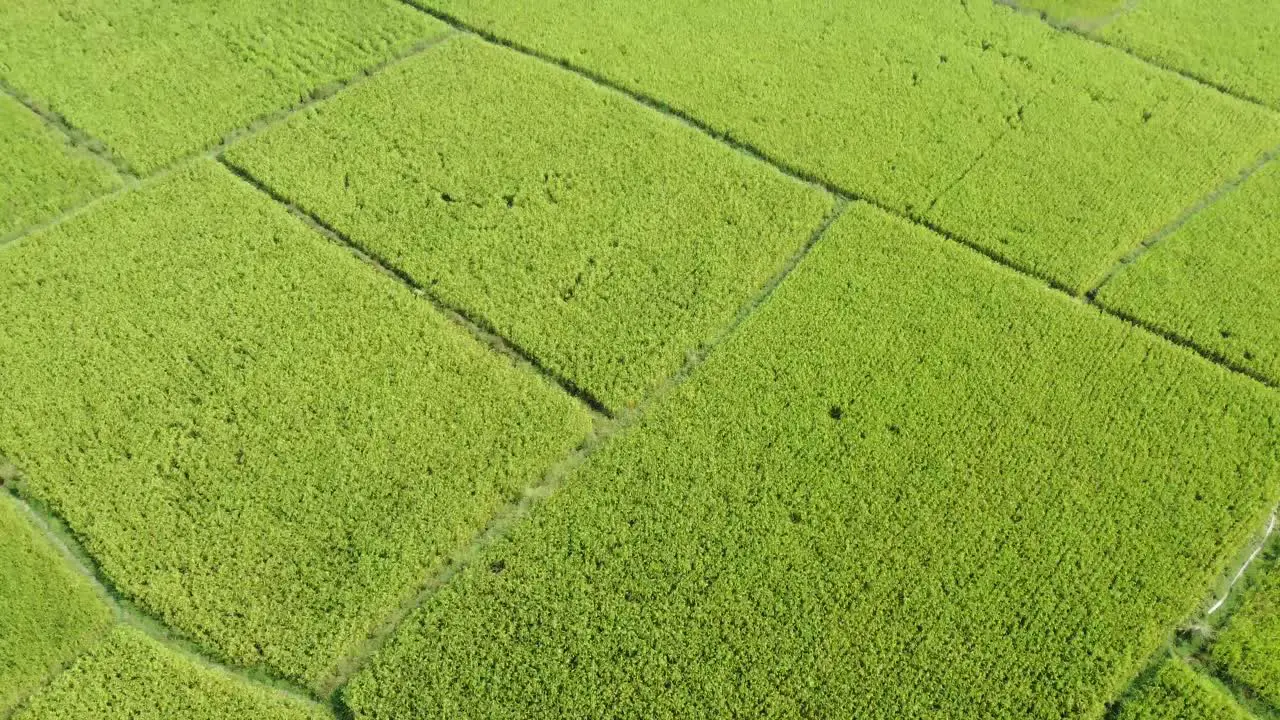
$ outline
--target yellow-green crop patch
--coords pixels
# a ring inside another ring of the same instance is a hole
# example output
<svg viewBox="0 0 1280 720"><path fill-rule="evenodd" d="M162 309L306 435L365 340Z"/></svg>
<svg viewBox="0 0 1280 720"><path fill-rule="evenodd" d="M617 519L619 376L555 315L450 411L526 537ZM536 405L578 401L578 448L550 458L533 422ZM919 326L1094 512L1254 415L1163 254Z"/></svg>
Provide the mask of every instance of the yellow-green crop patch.
<svg viewBox="0 0 1280 720"><path fill-rule="evenodd" d="M581 440L589 426L588 414L558 388L483 346L397 282L364 264L212 161L201 161L0 251L0 338L0 450L25 472L21 492L38 498L64 518L110 579L142 608L223 658L312 682L423 583L442 561Z"/></svg>
<svg viewBox="0 0 1280 720"><path fill-rule="evenodd" d="M1116 274L1098 293L1097 300L1105 306L1176 335L1280 384L1280 241L1280 159L1276 159L1187 222L1184 226Z"/></svg>
<svg viewBox="0 0 1280 720"><path fill-rule="evenodd" d="M301 3L284 0L6 0L0 7L0 77L79 128L104 142L136 171L142 174L217 143L223 136L269 113L300 102L326 85L348 79L443 31L443 26L393 0L329 0Z"/></svg>
<svg viewBox="0 0 1280 720"><path fill-rule="evenodd" d="M1265 562L1264 570L1252 576L1242 595L1241 603L1236 606L1224 628L1217 633L1209 647L1209 661L1226 677L1275 711L1280 714L1280 546L1273 546Z"/></svg>
<svg viewBox="0 0 1280 720"><path fill-rule="evenodd" d="M70 147L65 138L45 124L40 117L7 95L0 94L0 240L9 234L51 218L59 212L119 185L120 180L107 164L89 154Z"/></svg>
<svg viewBox="0 0 1280 720"><path fill-rule="evenodd" d="M1170 656L1161 663L1153 674L1141 678L1137 686L1112 716L1116 720L1252 720L1253 716L1207 677L1195 671L1180 659Z"/></svg>
<svg viewBox="0 0 1280 720"><path fill-rule="evenodd" d="M563 488L416 612L344 692L356 717L907 717L1002 718L1097 717L1177 623L1199 605L1232 549L1241 546L1280 489L1280 396L865 204L855 204L770 298L691 378L563 483Z"/></svg>
<svg viewBox="0 0 1280 720"><path fill-rule="evenodd" d="M134 720L332 720L332 714L318 704L299 701L267 688L256 686L171 651L137 630L118 625L102 643L82 656L47 687L27 701L13 720L97 720L123 718Z"/></svg>
<svg viewBox="0 0 1280 720"><path fill-rule="evenodd" d="M1115 13L1125 10L1127 4L1132 4L1133 0L1010 0L1009 4L1022 9L1039 11L1047 18L1058 23L1064 23L1082 29L1088 29L1097 24L1111 19Z"/></svg>
<svg viewBox="0 0 1280 720"><path fill-rule="evenodd" d="M110 622L110 613L95 595L87 580L71 569L60 555L36 530L8 493L0 489L0 716L24 696L36 689L45 678L93 642Z"/></svg>
<svg viewBox="0 0 1280 720"><path fill-rule="evenodd" d="M668 104L717 131L751 145L783 163L853 193L923 218L1016 265L1079 291L1120 257L1280 140L1280 117L1077 36L1056 31L1034 18L984 0L873 0L851 3L749 0L727 7L715 2L605 0L589 3L572 0L412 0L507 40L522 44Z"/></svg>
<svg viewBox="0 0 1280 720"><path fill-rule="evenodd" d="M695 130L563 70L471 38L459 38L388 70L378 77L229 151L229 160L452 305L493 328L615 411L633 404L682 365L687 353L711 338L806 243L834 202L826 193L712 141Z"/></svg>
<svg viewBox="0 0 1280 720"><path fill-rule="evenodd" d="M1100 37L1156 61L1280 110L1280 13L1274 0L1220 0L1213 2L1198 0L1160 0L1138 2L1098 32Z"/></svg>

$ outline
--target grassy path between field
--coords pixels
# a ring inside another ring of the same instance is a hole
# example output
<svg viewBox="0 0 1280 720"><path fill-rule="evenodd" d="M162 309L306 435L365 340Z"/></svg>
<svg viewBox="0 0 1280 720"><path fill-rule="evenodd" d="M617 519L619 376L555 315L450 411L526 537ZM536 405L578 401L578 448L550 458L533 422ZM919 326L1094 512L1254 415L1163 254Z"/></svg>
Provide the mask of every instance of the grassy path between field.
<svg viewBox="0 0 1280 720"><path fill-rule="evenodd" d="M827 181L742 141L727 136L697 118L662 101L618 84L600 74L473 26L450 14L417 6L407 0L399 0L453 27L457 32L472 35L570 71L688 125L712 138L802 181L818 186L846 201L862 201L917 225L923 226L953 242L963 245L997 263L1025 275L1033 277L1052 288L1176 345L1192 350L1205 359L1274 389L1277 385L1258 373L1232 362L1223 356L1186 338L1162 331L1140 320L1093 303L1093 297L1104 283L1124 266L1133 262L1141 255L1271 162L1280 158L1280 147L1269 150L1227 182L1183 211L1174 221L1134 249L1089 286L1088 292L1079 294L1051 278L956 235L925 218L923 213L905 213L872 198ZM1238 97L1231 92L1195 78L1189 78L1222 94ZM1142 61L1168 72L1185 76L1181 71L1159 65L1139 56ZM1272 114L1276 111L1247 98L1238 98L1259 106ZM1111 46L1092 37L1084 36L1092 42ZM1001 3L1020 9L1012 3Z"/></svg>
<svg viewBox="0 0 1280 720"><path fill-rule="evenodd" d="M1180 76L1217 92L1270 111L1275 111L1272 107L1257 98L1235 90L1200 74L1159 60L1128 47L1112 42L1095 34L1137 8L1139 0L1127 0L1120 6L1099 18L1072 20L1055 19L1048 12L1030 6L1019 0L992 0L996 3L1023 14L1036 17L1059 32L1068 33L1094 43L1120 51L1149 65Z"/></svg>
<svg viewBox="0 0 1280 720"><path fill-rule="evenodd" d="M97 640L102 641L119 625L139 632L184 659L202 667L300 703L313 706L327 706L326 702L307 689L285 680L222 663L210 657L197 646L174 635L169 629L140 609L121 594L103 574L97 564L83 548L66 526L56 515L19 494L15 486L20 481L21 471L0 456L0 485L29 522L57 552L74 573L86 579L100 601L107 607L114 623L103 630ZM39 694L51 685L77 659L92 652L98 642L94 642L60 668L50 673L26 695L31 697ZM25 701L20 701L0 712L0 720L7 720L23 710ZM342 712L334 708L335 713L341 717Z"/></svg>

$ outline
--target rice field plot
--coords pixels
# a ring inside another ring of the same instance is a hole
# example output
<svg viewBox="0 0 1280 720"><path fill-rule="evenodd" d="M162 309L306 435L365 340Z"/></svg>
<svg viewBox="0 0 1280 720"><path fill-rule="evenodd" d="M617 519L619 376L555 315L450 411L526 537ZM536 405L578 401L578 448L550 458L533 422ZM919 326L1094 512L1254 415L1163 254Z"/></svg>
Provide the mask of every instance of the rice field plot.
<svg viewBox="0 0 1280 720"><path fill-rule="evenodd" d="M301 4L284 0L7 0L0 8L0 79L103 143L136 173L147 174L184 156L216 145L223 137L265 115L303 101L334 83L345 81L442 33L445 27L393 0L326 0Z"/></svg>
<svg viewBox="0 0 1280 720"><path fill-rule="evenodd" d="M7 491L0 491L0 636L0 716L22 720L99 720L107 718L218 720L247 717L274 720L315 720L332 717L327 709L262 685L253 684L172 651L138 630L123 624L91 584L37 527L35 516L21 508Z"/></svg>
<svg viewBox="0 0 1280 720"><path fill-rule="evenodd" d="M1130 696L1125 699L1114 716L1116 720L1254 720L1254 716L1234 701L1226 691L1205 675L1191 668L1181 658L1170 656L1161 662L1153 672L1141 678Z"/></svg>
<svg viewBox="0 0 1280 720"><path fill-rule="evenodd" d="M1187 73L1243 97L1280 109L1280 24L1280 13L1272 0L1229 0L1208 3L1195 0L1161 0L1157 2L1136 2L1096 32L1100 39L1131 50L1144 57Z"/></svg>
<svg viewBox="0 0 1280 720"><path fill-rule="evenodd" d="M1189 341L1280 386L1280 255L1280 158L1276 158L1116 273L1097 293L1098 303Z"/></svg>
<svg viewBox="0 0 1280 720"><path fill-rule="evenodd" d="M72 147L64 136L49 126L36 114L9 96L0 93L0 242L9 235L46 220L96 195L119 186L120 179L109 165L85 151Z"/></svg>
<svg viewBox="0 0 1280 720"><path fill-rule="evenodd" d="M1213 635L1206 653L1207 662L1223 677L1276 714L1280 714L1280 544L1273 544L1257 572L1252 574L1224 626Z"/></svg>
<svg viewBox="0 0 1280 720"><path fill-rule="evenodd" d="M70 667L22 705L13 720L101 720L105 718L129 718L133 720L231 720L247 718L266 720L333 720L329 707L293 698L263 686L251 684L166 648L140 631L124 625L117 625L99 644L76 659Z"/></svg>
<svg viewBox="0 0 1280 720"><path fill-rule="evenodd" d="M0 714L4 713L40 686L46 678L95 642L111 623L110 613L99 601L87 579L78 575L37 531L14 500L0 487Z"/></svg>
<svg viewBox="0 0 1280 720"><path fill-rule="evenodd" d="M413 59L230 150L229 161L443 300L514 342L552 371L615 412L635 405L707 342L807 243L835 202L829 194L716 143L696 131L570 73L473 38L457 38Z"/></svg>
<svg viewBox="0 0 1280 720"><path fill-rule="evenodd" d="M1275 13L1255 0L1196 5L1184 0L650 0L317 0L16 0L0 4L0 720L552 718L927 718L931 720L1266 720L1280 715L1279 543L1252 553L1280 496L1280 109L1270 96Z"/></svg>
<svg viewBox="0 0 1280 720"><path fill-rule="evenodd" d="M1055 31L1037 19L984 0L939 3L932 0L890 0L850 3L749 1L728 12L719 3L544 0L517 4L503 0L413 0L432 11L579 68L665 105L808 176L927 221L1008 262L1080 293L1115 261L1280 141L1280 121L1272 114L1080 37Z"/></svg>
<svg viewBox="0 0 1280 720"><path fill-rule="evenodd" d="M1097 717L1179 623L1200 605L1209 582L1223 570L1222 548L1243 546L1280 489L1280 397L1250 380L1227 372L867 204L855 204L758 311L684 384L564 482L562 489L419 609L347 687L342 697L357 718L448 717L981 717L986 718Z"/></svg>
<svg viewBox="0 0 1280 720"><path fill-rule="evenodd" d="M423 584L450 554L578 444L590 428L588 412L552 384L482 345L396 281L376 272L213 161L202 161L113 199L50 230L0 248L0 336L14 352L0 353L0 452L24 472L18 489L63 518L114 585L141 608L222 660L312 684Z"/></svg>

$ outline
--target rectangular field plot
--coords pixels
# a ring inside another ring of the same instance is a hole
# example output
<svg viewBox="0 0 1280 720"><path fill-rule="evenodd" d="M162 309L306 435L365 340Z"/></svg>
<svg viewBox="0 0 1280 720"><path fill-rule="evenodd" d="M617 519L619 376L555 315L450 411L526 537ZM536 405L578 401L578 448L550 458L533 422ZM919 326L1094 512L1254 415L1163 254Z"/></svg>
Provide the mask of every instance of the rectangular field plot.
<svg viewBox="0 0 1280 720"><path fill-rule="evenodd" d="M324 0L302 4L285 0L6 0L0 7L0 77L110 147L137 172L146 173L219 142L222 137L264 115L302 101L323 86L348 79L441 32L445 27L393 0Z"/></svg>
<svg viewBox="0 0 1280 720"><path fill-rule="evenodd" d="M1191 614L1280 490L1280 396L864 204L855 204L763 306L683 385L563 483L563 488L416 612L344 692L357 717L698 717L1019 718L1098 717L1179 621Z"/></svg>
<svg viewBox="0 0 1280 720"><path fill-rule="evenodd" d="M710 140L694 130L558 68L470 38L459 37L230 150L229 160L449 303L490 326L615 411L635 403L683 364L687 354L712 337L805 243L834 203L829 195Z"/></svg>
<svg viewBox="0 0 1280 720"><path fill-rule="evenodd" d="M0 93L0 241L10 234L54 217L58 213L119 185L120 179L107 164L88 153L73 148L60 133L45 125L40 117L9 96Z"/></svg>
<svg viewBox="0 0 1280 720"><path fill-rule="evenodd" d="M1258 572L1252 573L1242 595L1240 604L1235 607L1224 628L1217 633L1209 649L1209 660L1224 676L1276 713L1280 715L1280 543L1274 541Z"/></svg>
<svg viewBox="0 0 1280 720"><path fill-rule="evenodd" d="M1153 674L1141 678L1113 715L1114 720L1254 720L1253 716L1233 700L1226 692L1207 677L1195 671L1179 658L1170 656L1164 660Z"/></svg>
<svg viewBox="0 0 1280 720"><path fill-rule="evenodd" d="M201 161L46 231L0 249L0 333L8 350L0 355L0 448L26 473L20 492L40 499L63 517L114 584L149 613L226 660L311 682L421 585L443 560L580 441L590 426L586 411L559 389L481 345L399 284L358 260L212 161Z"/></svg>
<svg viewBox="0 0 1280 720"><path fill-rule="evenodd" d="M734 139L745 141L780 162L853 193L923 218L1021 267L1077 291L1190 205L1280 141L1280 118L1078 36L1056 31L1033 17L985 1L883 0L850 3L756 0L734 3L731 13L718 3L551 0L412 0L662 101Z"/></svg>
<svg viewBox="0 0 1280 720"><path fill-rule="evenodd" d="M110 622L110 611L95 595L87 580L75 572L64 558L41 536L6 490L0 487L0 715L4 715L18 701L38 688L46 677L94 643Z"/></svg>
<svg viewBox="0 0 1280 720"><path fill-rule="evenodd" d="M1142 56L1185 72L1241 95L1280 110L1280 19L1280 13L1274 0L1219 0L1215 2L1196 0L1161 0L1157 2L1139 2L1099 31L1099 36L1107 41L1130 49Z"/></svg>
<svg viewBox="0 0 1280 720"><path fill-rule="evenodd" d="M1249 368L1280 386L1280 159L1276 159L1192 219L1180 229L1126 267L1100 289L1097 298L1102 305L1187 340L1242 367Z"/></svg>
<svg viewBox="0 0 1280 720"><path fill-rule="evenodd" d="M332 714L318 704L301 702L268 688L253 685L169 650L140 632L124 626L117 626L100 645L76 660L74 664L26 703L13 720L95 720L125 718L132 720L332 720Z"/></svg>

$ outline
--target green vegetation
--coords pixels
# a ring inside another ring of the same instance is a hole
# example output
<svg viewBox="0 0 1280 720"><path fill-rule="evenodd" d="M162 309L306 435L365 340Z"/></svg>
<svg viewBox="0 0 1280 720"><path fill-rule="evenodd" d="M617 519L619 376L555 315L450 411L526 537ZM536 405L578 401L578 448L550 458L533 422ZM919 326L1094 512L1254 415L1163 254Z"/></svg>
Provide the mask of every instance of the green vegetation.
<svg viewBox="0 0 1280 720"><path fill-rule="evenodd" d="M1100 31L1100 36L1107 41L1130 49L1143 56L1229 89L1233 92L1280 109L1280 45L1275 41L1280 35L1280 15L1273 0L1229 0L1214 2L1198 0L1161 0L1157 2L1136 2L1133 7Z"/></svg>
<svg viewBox="0 0 1280 720"><path fill-rule="evenodd" d="M108 145L135 170L144 174L183 156L216 144L224 135L264 115L299 102L324 85L346 80L443 31L443 26L393 0L326 0L304 3L275 0L6 0L0 7L0 77Z"/></svg>
<svg viewBox="0 0 1280 720"><path fill-rule="evenodd" d="M1171 656L1163 661L1154 673L1141 679L1131 695L1127 697L1114 716L1114 720L1251 720L1252 716L1205 676L1199 674L1178 658Z"/></svg>
<svg viewBox="0 0 1280 720"><path fill-rule="evenodd" d="M666 103L734 139L748 142L772 157L850 192L917 215L1016 265L1079 291L1131 249L1280 140L1280 118L1079 37L1054 31L1035 18L984 1L872 0L856 3L744 0L727 13L721 3L551 0L413 0L499 36L533 48Z"/></svg>
<svg viewBox="0 0 1280 720"><path fill-rule="evenodd" d="M688 380L623 435L616 437L531 516L416 611L343 693L357 717L918 717L1052 718L1098 716L1178 622L1195 610L1224 566L1224 549L1241 547L1280 490L1280 396L865 204L855 204L763 306Z"/></svg>
<svg viewBox="0 0 1280 720"><path fill-rule="evenodd" d="M64 137L44 123L41 118L7 95L0 94L0 240L6 235L50 218L60 212L118 185L120 180L107 165L89 154L70 147Z"/></svg>
<svg viewBox="0 0 1280 720"><path fill-rule="evenodd" d="M471 38L460 38L396 68L230 151L228 159L451 304L478 318L614 410L632 405L682 365L687 353L711 338L806 242L834 201L825 193L711 141L694 130L562 70Z"/></svg>
<svg viewBox="0 0 1280 720"><path fill-rule="evenodd" d="M62 664L70 660L105 630L111 614L95 595L87 580L70 569L56 551L37 532L7 492L0 490L0 715L36 687Z"/></svg>
<svg viewBox="0 0 1280 720"><path fill-rule="evenodd" d="M264 688L258 687L174 653L134 629L119 625L100 646L81 657L49 687L32 698L13 720L101 720L105 718L128 718L132 720L237 720L248 718L267 720L332 720L332 714L319 705L301 702Z"/></svg>
<svg viewBox="0 0 1280 720"><path fill-rule="evenodd" d="M481 345L395 281L373 270L212 161L201 161L0 251L0 338L0 451L26 472L20 492L38 498L65 519L116 586L151 614L224 658L311 682L427 580L443 560L580 441L589 428L589 415L557 388Z"/></svg>
<svg viewBox="0 0 1280 720"><path fill-rule="evenodd" d="M1259 572L1251 574L1240 603L1233 611L1225 627L1216 636L1209 648L1210 660L1217 670L1280 713L1280 545L1273 545Z"/></svg>
<svg viewBox="0 0 1280 720"><path fill-rule="evenodd" d="M1280 23L1274 0L313 0L8 0L0 15L0 720L544 718L980 718L991 720L1259 720L1280 715L1280 538L1243 574L1234 569L1280 497Z"/></svg>
<svg viewBox="0 0 1280 720"><path fill-rule="evenodd" d="M1097 299L1103 305L1183 338L1280 384L1280 262L1280 160L1274 160L1242 184L1190 220L1183 227L1121 271L1099 291Z"/></svg>
<svg viewBox="0 0 1280 720"><path fill-rule="evenodd" d="M1085 29L1110 18L1112 14L1124 9L1129 0L1014 0L1013 4L1024 9L1040 11L1046 17L1054 21Z"/></svg>

